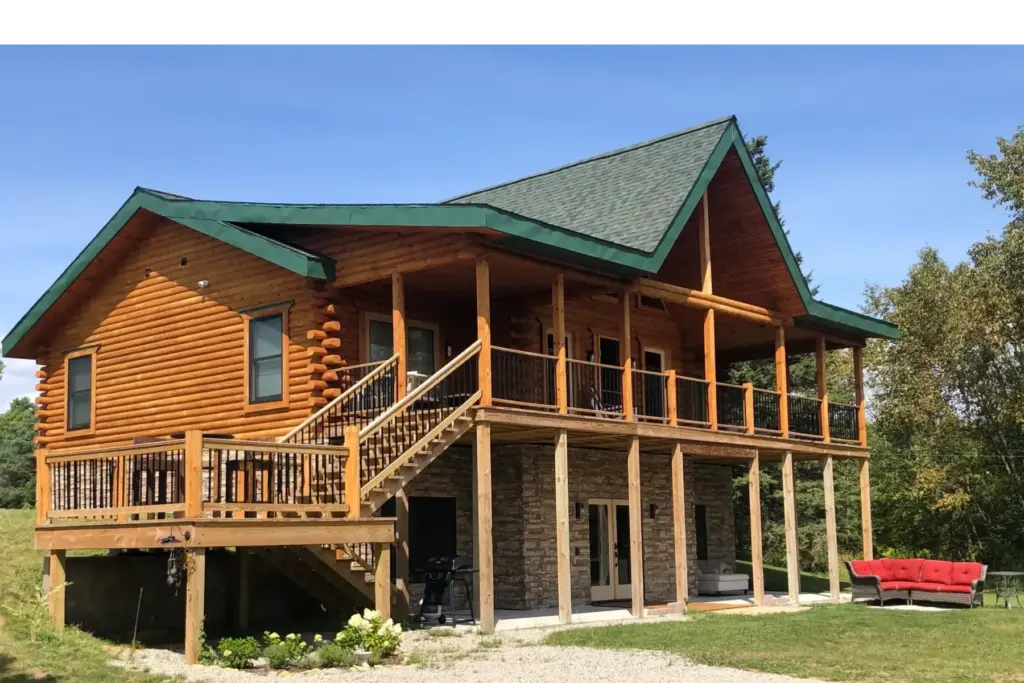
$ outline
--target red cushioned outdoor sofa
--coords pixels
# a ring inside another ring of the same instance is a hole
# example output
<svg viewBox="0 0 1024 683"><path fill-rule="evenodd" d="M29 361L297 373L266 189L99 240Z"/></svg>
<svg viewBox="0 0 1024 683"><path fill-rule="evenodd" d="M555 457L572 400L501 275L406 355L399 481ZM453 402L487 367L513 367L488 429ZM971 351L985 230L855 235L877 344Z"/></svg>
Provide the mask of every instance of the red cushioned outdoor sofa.
<svg viewBox="0 0 1024 683"><path fill-rule="evenodd" d="M982 604L987 565L971 562L954 562L918 559L897 559L885 558L878 560L858 560L847 562L852 584L852 598L878 600L882 605L887 600L901 599L913 602L947 602L973 606Z"/></svg>

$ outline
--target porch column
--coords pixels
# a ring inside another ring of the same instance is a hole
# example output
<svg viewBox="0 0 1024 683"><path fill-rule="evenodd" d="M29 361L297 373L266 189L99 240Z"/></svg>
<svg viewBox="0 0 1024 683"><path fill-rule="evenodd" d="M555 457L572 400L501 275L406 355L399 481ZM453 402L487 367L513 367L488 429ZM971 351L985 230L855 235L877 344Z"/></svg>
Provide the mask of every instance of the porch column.
<svg viewBox="0 0 1024 683"><path fill-rule="evenodd" d="M642 510L640 480L640 455L639 438L634 436L630 438L627 463L628 475L628 489L630 541L631 599L632 613L635 618L644 618L644 591L642 521Z"/></svg>
<svg viewBox="0 0 1024 683"><path fill-rule="evenodd" d="M860 489L863 556L865 560L873 560L873 538L871 512L871 500L869 466L869 459L864 459L860 461Z"/></svg>
<svg viewBox="0 0 1024 683"><path fill-rule="evenodd" d="M395 611L396 621L404 621L410 614L409 576L410 572L409 561L409 501L406 489L402 488L395 494L396 520L396 534L395 553L397 598Z"/></svg>
<svg viewBox="0 0 1024 683"><path fill-rule="evenodd" d="M785 528L786 559L788 586L788 596L791 604L799 604L800 580L800 573L798 548L796 503L795 498L795 479L794 464L792 452L785 452L783 464L784 524Z"/></svg>
<svg viewBox="0 0 1024 683"><path fill-rule="evenodd" d="M53 625L59 629L63 629L65 625L66 579L66 550L54 550L49 552L49 569L48 606Z"/></svg>
<svg viewBox="0 0 1024 683"><path fill-rule="evenodd" d="M718 425L716 375L717 375L715 329L715 310L710 308L704 312L703 327L704 362L704 378L707 382L707 398L708 418L711 430L718 430ZM700 228L698 233L701 283L701 291L706 294L713 294L709 226L709 217L708 196L705 190L701 201Z"/></svg>
<svg viewBox="0 0 1024 683"><path fill-rule="evenodd" d="M552 290L552 310L554 345L556 359L556 377L555 382L556 404L559 414L567 415L567 366L565 342L565 312L564 289L564 277L563 273L558 273Z"/></svg>
<svg viewBox="0 0 1024 683"><path fill-rule="evenodd" d="M185 658L186 664L197 664L200 653L200 637L203 627L205 600L206 548L200 547L185 551L186 587L185 644Z"/></svg>
<svg viewBox="0 0 1024 683"><path fill-rule="evenodd" d="M779 427L782 438L789 438L788 393L788 378L787 361L785 345L785 330L781 326L776 329L775 358L776 390L779 394Z"/></svg>
<svg viewBox="0 0 1024 683"><path fill-rule="evenodd" d="M681 443L675 443L672 450L671 471L673 502L673 532L675 559L676 602L685 604L688 600L688 575L687 552L686 517L685 486L685 462Z"/></svg>
<svg viewBox="0 0 1024 683"><path fill-rule="evenodd" d="M406 322L404 280L403 274L397 272L392 274L392 302L393 352L399 354L397 365L395 395L396 400L405 397L407 390L408 356L407 351Z"/></svg>
<svg viewBox="0 0 1024 683"><path fill-rule="evenodd" d="M863 362L862 354L863 348L854 346L853 351L853 367L855 383L855 399L857 410L858 441L860 446L866 448L867 446L866 421L866 415L864 393Z"/></svg>
<svg viewBox="0 0 1024 683"><path fill-rule="evenodd" d="M620 344L620 363L623 369L622 384L622 404L625 421L633 421L634 413L632 377L632 356L630 310L630 294L627 290L623 290L620 295L622 307L622 340Z"/></svg>
<svg viewBox="0 0 1024 683"><path fill-rule="evenodd" d="M839 568L839 563L837 541L837 528L834 491L834 458L830 455L826 457L824 468L824 493L829 582L831 598L838 601L840 597Z"/></svg>
<svg viewBox="0 0 1024 683"><path fill-rule="evenodd" d="M480 631L485 634L493 633L494 629L493 545L492 528L491 450L491 428L488 422L479 422L476 426L475 450L476 500L475 499L478 546L476 553L478 557Z"/></svg>
<svg viewBox="0 0 1024 683"><path fill-rule="evenodd" d="M818 336L816 344L816 369L817 389L818 397L820 401L820 415L821 433L824 443L831 443L829 424L828 397L826 370L826 345L824 337Z"/></svg>
<svg viewBox="0 0 1024 683"><path fill-rule="evenodd" d="M558 607L559 623L566 624L571 623L571 609L572 603L569 524L569 504L567 449L567 430L559 429L556 434L555 451L555 492Z"/></svg>
<svg viewBox="0 0 1024 683"><path fill-rule="evenodd" d="M391 583L390 560L390 543L376 543L373 550L375 557L374 584L374 608L380 614L382 619L386 620L391 618Z"/></svg>
<svg viewBox="0 0 1024 683"><path fill-rule="evenodd" d="M480 406L490 406L492 402L491 340L490 313L489 264L485 257L480 257L476 263L476 283L477 321L478 339L482 342L478 360L479 378L479 387L481 391Z"/></svg>
<svg viewBox="0 0 1024 683"><path fill-rule="evenodd" d="M762 605L764 601L764 581L762 549L759 452L755 450L754 455L749 464L748 483L749 512L750 516L751 556L752 581L755 605Z"/></svg>

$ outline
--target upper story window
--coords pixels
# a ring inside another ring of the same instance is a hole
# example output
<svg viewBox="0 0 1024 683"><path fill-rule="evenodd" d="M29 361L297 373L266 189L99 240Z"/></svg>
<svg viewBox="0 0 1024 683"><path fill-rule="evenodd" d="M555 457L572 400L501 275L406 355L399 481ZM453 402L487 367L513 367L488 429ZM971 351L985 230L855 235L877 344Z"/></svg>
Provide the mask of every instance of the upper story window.
<svg viewBox="0 0 1024 683"><path fill-rule="evenodd" d="M95 369L94 365L96 348L91 348L70 352L65 359L65 371L67 386L65 401L66 429L78 435L95 433Z"/></svg>
<svg viewBox="0 0 1024 683"><path fill-rule="evenodd" d="M247 361L245 378L247 407L253 409L267 409L288 406L288 303L251 311L244 313Z"/></svg>

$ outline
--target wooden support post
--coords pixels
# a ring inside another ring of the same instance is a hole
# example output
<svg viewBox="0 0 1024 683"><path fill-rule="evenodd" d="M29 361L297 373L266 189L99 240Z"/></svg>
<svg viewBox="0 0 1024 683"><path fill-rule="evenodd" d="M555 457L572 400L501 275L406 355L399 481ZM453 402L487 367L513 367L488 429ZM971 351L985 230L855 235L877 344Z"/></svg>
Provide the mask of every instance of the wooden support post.
<svg viewBox="0 0 1024 683"><path fill-rule="evenodd" d="M789 438L788 393L788 378L787 361L785 345L785 331L781 326L776 329L775 356L776 390L779 394L779 405L778 409L779 415L779 427L782 438Z"/></svg>
<svg viewBox="0 0 1024 683"><path fill-rule="evenodd" d="M755 432L753 394L753 384L748 382L742 385L743 390L744 410L744 423L745 433L752 436Z"/></svg>
<svg viewBox="0 0 1024 683"><path fill-rule="evenodd" d="M347 517L351 519L359 519L361 515L361 467L360 458L359 427L355 425L349 425L344 428L344 444L348 452L346 458L344 469L344 503L348 506Z"/></svg>
<svg viewBox="0 0 1024 683"><path fill-rule="evenodd" d="M799 603L800 583L800 574L797 531L797 516L795 496L795 470L792 452L785 452L783 468L784 519L785 529L786 560L788 592L790 603L795 605Z"/></svg>
<svg viewBox="0 0 1024 683"><path fill-rule="evenodd" d="M556 380L555 384L556 402L559 414L567 415L567 353L565 343L566 330L565 325L564 274L558 273L553 287L552 308L554 347L556 358Z"/></svg>
<svg viewBox="0 0 1024 683"><path fill-rule="evenodd" d="M820 399L820 412L821 434L824 443L831 443L829 424L828 395L826 371L826 344L823 336L818 336L816 346L816 373L818 398Z"/></svg>
<svg viewBox="0 0 1024 683"><path fill-rule="evenodd" d="M410 616L410 605L409 582L410 575L409 552L409 501L406 489L402 488L395 495L396 517L396 540L395 549L397 598L396 605L396 621L403 622Z"/></svg>
<svg viewBox="0 0 1024 683"><path fill-rule="evenodd" d="M200 652L200 635L203 629L205 598L206 548L200 547L186 550L186 595L185 634L185 664L194 664L198 663Z"/></svg>
<svg viewBox="0 0 1024 683"><path fill-rule="evenodd" d="M642 532L642 505L640 481L640 451L639 438L635 436L630 438L627 462L630 541L631 597L632 613L635 618L643 618L645 614L644 603L643 545Z"/></svg>
<svg viewBox="0 0 1024 683"><path fill-rule="evenodd" d="M251 557L249 548L236 548L239 572L238 579L238 598L236 620L237 628L241 630L248 629L250 618L250 581Z"/></svg>
<svg viewBox="0 0 1024 683"><path fill-rule="evenodd" d="M47 450L41 448L35 450L36 482L36 524L41 525L47 523L48 517L50 511L52 494L49 467L46 462Z"/></svg>
<svg viewBox="0 0 1024 683"><path fill-rule="evenodd" d="M760 493L760 476L759 453L755 450L754 455L749 464L748 487L750 523L752 583L755 604L761 606L764 601L764 577L762 547L761 506Z"/></svg>
<svg viewBox="0 0 1024 683"><path fill-rule="evenodd" d="M65 626L66 582L66 550L57 550L49 552L49 591L47 596L49 610L52 622L56 628L61 629Z"/></svg>
<svg viewBox="0 0 1024 683"><path fill-rule="evenodd" d="M671 426L678 426L678 408L677 389L676 372L673 368L666 371L666 395L668 423Z"/></svg>
<svg viewBox="0 0 1024 683"><path fill-rule="evenodd" d="M476 263L477 332L481 345L478 364L479 372L479 387L482 394L478 405L485 406L492 406L492 373L491 364L492 360L491 343L490 312L489 264L485 258L479 258Z"/></svg>
<svg viewBox="0 0 1024 683"><path fill-rule="evenodd" d="M860 461L860 469L859 473L860 485L861 513L862 539L863 557L867 560L873 560L873 538L871 508L871 499L869 465L869 461L865 459Z"/></svg>
<svg viewBox="0 0 1024 683"><path fill-rule="evenodd" d="M202 471L203 449L203 436L200 430L190 430L185 432L185 442L184 446L185 454L185 519L196 519L202 517Z"/></svg>
<svg viewBox="0 0 1024 683"><path fill-rule="evenodd" d="M688 602L688 581L685 482L685 465L684 456L681 444L675 443L672 450L671 471L673 502L673 527L676 595L676 601L680 603Z"/></svg>
<svg viewBox="0 0 1024 683"><path fill-rule="evenodd" d="M393 353L399 354L397 366L395 389L396 395L396 400L403 398L407 392L408 354L407 349L406 322L404 280L403 274L395 272L392 276L392 315L393 337Z"/></svg>
<svg viewBox="0 0 1024 683"><path fill-rule="evenodd" d="M630 421L634 419L632 356L631 329L630 315L631 311L630 301L631 297L629 291L623 290L620 295L622 307L622 339L620 343L620 363L622 367L622 407L625 421Z"/></svg>
<svg viewBox="0 0 1024 683"><path fill-rule="evenodd" d="M834 488L834 459L830 454L825 460L823 481L825 510L829 581L831 598L838 601L840 597L839 566L839 561L837 539L837 527Z"/></svg>
<svg viewBox="0 0 1024 683"><path fill-rule="evenodd" d="M567 430L561 429L556 431L555 454L555 491L558 606L559 623L566 624L571 622L572 592L571 587L571 567L569 525L569 505L567 443Z"/></svg>
<svg viewBox="0 0 1024 683"><path fill-rule="evenodd" d="M390 543L376 543L373 550L375 557L374 584L374 609L380 614L382 619L386 620L391 618L391 598Z"/></svg>
<svg viewBox="0 0 1024 683"><path fill-rule="evenodd" d="M857 413L858 441L860 446L866 448L867 446L866 417L864 390L863 363L862 355L863 351L861 347L853 347L853 365L855 380L855 390Z"/></svg>
<svg viewBox="0 0 1024 683"><path fill-rule="evenodd" d="M127 507L126 468L126 463L127 459L124 457L117 457L115 463L114 483L113 498L115 507ZM118 521L127 521L128 515L124 514L120 514L116 517Z"/></svg>
<svg viewBox="0 0 1024 683"><path fill-rule="evenodd" d="M493 633L495 624L494 613L492 510L491 467L491 428L489 423L481 422L476 425L476 480L477 492L476 505L479 546L478 554L480 621L480 631L485 634Z"/></svg>
<svg viewBox="0 0 1024 683"><path fill-rule="evenodd" d="M715 309L707 309L703 316L704 378L707 382L707 403L709 426L713 431L718 429L717 397L717 376L715 326ZM701 286L701 292L705 294L713 294L711 253L710 246L710 229L708 195L705 190L702 199L698 239Z"/></svg>

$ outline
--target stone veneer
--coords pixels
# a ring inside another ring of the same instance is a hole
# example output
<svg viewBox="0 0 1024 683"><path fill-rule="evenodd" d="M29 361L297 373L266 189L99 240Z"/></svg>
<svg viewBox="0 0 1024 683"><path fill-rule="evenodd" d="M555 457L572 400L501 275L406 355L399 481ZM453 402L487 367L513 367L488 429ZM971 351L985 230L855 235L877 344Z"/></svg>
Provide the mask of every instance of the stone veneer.
<svg viewBox="0 0 1024 683"><path fill-rule="evenodd" d="M553 446L524 445L496 446L492 449L492 490L495 587L495 607L507 609L526 609L557 606ZM586 505L588 498L627 499L626 453L605 450L569 448L569 501L584 503L580 519L570 512L570 544L573 603L590 601L588 512ZM643 524L645 595L648 601L662 603L675 601L674 558L670 456L641 452L641 488ZM696 536L694 528L694 504L707 506L708 560L719 561L731 572L735 564L732 467L695 462L686 458L687 539L690 593L696 593ZM408 486L409 496L455 496L456 502L458 553L473 556L473 493L471 449L454 446L415 478ZM417 605L423 586L411 586L413 605ZM650 518L650 504L658 506L654 520Z"/></svg>

